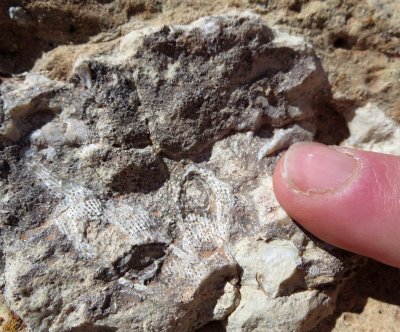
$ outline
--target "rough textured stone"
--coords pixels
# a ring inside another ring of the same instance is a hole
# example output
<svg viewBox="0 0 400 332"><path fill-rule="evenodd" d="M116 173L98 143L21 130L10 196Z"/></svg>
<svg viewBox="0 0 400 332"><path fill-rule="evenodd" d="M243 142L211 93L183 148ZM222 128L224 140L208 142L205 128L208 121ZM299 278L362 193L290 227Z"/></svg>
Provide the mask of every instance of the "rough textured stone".
<svg viewBox="0 0 400 332"><path fill-rule="evenodd" d="M260 140L264 147L239 162L233 157L240 145L235 141L228 150L214 140L237 136L237 129L229 127L227 136L213 137L215 132L224 132L223 128L215 128L213 133L203 133L209 142L192 141L192 146L176 155L170 152L171 140L153 145L148 121L141 111L127 112L141 108L137 102L140 98L123 63L133 64L132 57L145 36L164 24L188 23L204 15L227 12L232 9L250 9L259 13L269 24L302 36L312 44L332 85L333 99L324 97L317 104L320 111L310 123L316 128L315 139L331 144L339 143L348 134L342 120L331 109L341 110L346 117L351 135L344 144L397 154L399 109L399 4L396 0L366 1L229 0L181 1L124 0L79 2L73 1L24 1L0 2L0 90L0 114L2 145L0 151L1 249L5 238L17 238L26 232L34 234L37 227L47 226L46 221L60 206L60 199L45 190L38 179L27 172L25 151L31 147L39 147L34 156L39 157L45 165L63 179L84 185L102 202L127 199L129 205L140 204L154 216L164 216L162 200L172 195L170 191L163 191L153 197L164 185L179 178L187 162L210 162L205 167L212 167L211 155L222 171L232 174L228 182L247 172L248 159L257 156L270 172L276 157L263 157L266 152L287 145L299 131L294 125L289 136L287 127L273 129L258 128L251 142ZM385 271L387 277L375 280L375 275L357 281L345 289L345 296L361 302L355 307L337 307L333 319L339 317L336 331L378 329L397 330L396 320L387 316L398 310L387 306L384 301L398 305L395 286L390 289L390 300L385 289L379 293L388 278L396 279L390 270L376 267L377 271ZM331 248L320 248L307 238L307 249L301 257L309 262L310 269L306 277L307 286L329 291L338 278L339 265L333 268ZM263 175L263 185L253 188L249 197L257 214L243 220L257 220L263 227L273 220L285 224L288 218L279 208L271 209L275 204L269 180ZM225 284L224 294L208 314L219 320L230 314L230 326L237 326L253 319L231 319L240 297L235 294L239 289L235 282ZM87 331L93 324L82 318L85 311L82 306L70 319ZM284 321L284 328L299 326L300 319L287 321L285 316L271 315L275 327ZM316 314L331 312L333 302L328 299L327 306L317 306ZM56 245L66 245L66 251L72 250L71 242L59 243L61 234L55 227ZM4 99L15 100L16 111L4 110ZM203 328L206 332L222 326L219 321L209 323ZM107 262L124 250L126 243L105 258ZM29 75L10 76L31 68L37 58L33 71ZM290 240L294 243L302 243L302 234L297 232ZM226 165L217 159L224 160L226 155L236 161ZM279 231L271 240L287 240ZM112 239L103 243L94 243L101 251ZM165 223L174 225L175 216L171 207L171 218ZM304 321L313 323L317 320L305 314ZM341 311L355 311L361 314L341 315ZM117 229L109 236L121 238ZM368 294L381 302L367 301ZM116 267L121 271L129 258ZM358 291L365 286L366 290L361 298ZM250 168L250 173L259 174L259 169ZM4 271L4 260L1 260L0 271ZM369 275L368 264L362 271ZM184 76L177 81L188 83ZM301 128L299 140L305 138ZM0 284L4 288L4 278L2 274ZM207 85L202 84L200 88L206 91ZM241 186L247 186L244 176ZM35 243L30 250L41 246ZM258 323L259 317L255 311L254 316ZM219 170L213 170L219 179ZM301 328L310 329L308 323ZM244 129L250 135L253 130ZM104 324L99 330L107 330Z"/></svg>
<svg viewBox="0 0 400 332"><path fill-rule="evenodd" d="M10 307L33 331L189 331L219 320L230 331L270 329L276 331L309 329L330 313L344 272L352 269L351 256L312 240L297 227L280 208L273 195L270 175L280 152L294 142L313 139L315 135L333 139L318 120L319 113L330 113L331 94L329 83L311 47L301 39L269 27L257 15L245 15L205 17L188 25L136 29L103 46L108 52L81 54L74 64L68 81L52 80L37 72L4 79L0 88L3 120L0 130L5 175L1 195L2 211L8 226L4 228L5 296Z"/></svg>
<svg viewBox="0 0 400 332"><path fill-rule="evenodd" d="M400 155L400 124L390 118L377 106L373 104L368 104L363 107L358 108L352 112L348 112L347 117L348 125L351 136L342 143L344 145L348 145L363 149L372 151L397 155Z"/></svg>

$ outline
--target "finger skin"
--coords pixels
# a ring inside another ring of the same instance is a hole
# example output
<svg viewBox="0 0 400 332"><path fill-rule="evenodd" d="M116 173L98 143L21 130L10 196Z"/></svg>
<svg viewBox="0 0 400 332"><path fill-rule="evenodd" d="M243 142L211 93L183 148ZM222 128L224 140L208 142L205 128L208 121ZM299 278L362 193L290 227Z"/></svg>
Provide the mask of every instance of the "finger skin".
<svg viewBox="0 0 400 332"><path fill-rule="evenodd" d="M347 149L349 153L359 160L359 173L351 183L337 191L318 194L305 194L294 190L287 182L283 174L284 158L279 161L274 171L273 180L275 194L279 202L291 217L316 236L325 241L341 248L370 257L390 265L400 267L400 157L351 149Z"/></svg>

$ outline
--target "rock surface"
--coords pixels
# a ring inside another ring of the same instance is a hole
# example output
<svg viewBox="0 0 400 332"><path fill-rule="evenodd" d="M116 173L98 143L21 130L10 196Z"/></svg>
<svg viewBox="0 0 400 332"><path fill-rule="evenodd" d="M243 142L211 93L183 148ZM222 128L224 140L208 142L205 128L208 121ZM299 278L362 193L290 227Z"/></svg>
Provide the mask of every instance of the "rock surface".
<svg viewBox="0 0 400 332"><path fill-rule="evenodd" d="M376 152L385 153L396 155L400 155L400 124L386 115L377 105L369 103L363 107L358 108L347 115L347 121L350 133L350 136L341 144Z"/></svg>
<svg viewBox="0 0 400 332"><path fill-rule="evenodd" d="M335 299L347 274L360 266L359 259L321 243L305 234L284 214L273 197L270 175L279 153L294 141L315 139L330 144L342 144L399 154L399 39L396 1L218 1L86 1L5 1L0 4L0 70L0 149L1 249L5 254L0 267L7 304L34 331L105 331L158 330L173 331L225 329L229 331L307 331L335 310ZM261 15L213 16L182 26L204 15L223 13L235 9L251 9ZM343 317L338 319L337 331L350 329ZM11 313L9 321L21 323ZM315 329L327 328L322 321ZM295 35L303 35L312 45Z"/></svg>
<svg viewBox="0 0 400 332"><path fill-rule="evenodd" d="M189 331L219 320L231 331L255 330L294 331L312 327L333 310L333 302L344 271L352 269L351 256L310 239L285 214L274 199L270 175L278 153L296 141L312 140L315 134L330 136L317 126L321 105L330 105L331 95L329 83L311 47L301 39L268 27L258 16L245 15L205 17L188 25L135 30L105 45L107 52L86 56L82 53L75 63L69 81L56 81L36 72L4 79L1 86L2 113L3 121L0 129L4 168L8 170L2 191L2 210L9 227L4 228L5 298L10 307L33 331L129 331L133 330Z"/></svg>

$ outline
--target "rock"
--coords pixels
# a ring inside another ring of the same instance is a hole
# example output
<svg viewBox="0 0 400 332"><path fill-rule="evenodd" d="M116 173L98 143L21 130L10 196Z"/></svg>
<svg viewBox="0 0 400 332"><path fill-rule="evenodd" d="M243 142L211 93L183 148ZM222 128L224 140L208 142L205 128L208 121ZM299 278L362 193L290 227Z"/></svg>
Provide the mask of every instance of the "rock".
<svg viewBox="0 0 400 332"><path fill-rule="evenodd" d="M227 283L226 283L223 294L218 300L217 304L215 305L213 313L213 317L212 317L214 321L219 321L223 320L236 309L240 301L240 293L237 286Z"/></svg>
<svg viewBox="0 0 400 332"><path fill-rule="evenodd" d="M164 182L172 183L177 160L200 163L206 161L217 166L218 178L227 174L238 179L242 187L246 186L248 162L235 159L234 154L247 146L232 138L238 134L235 128L224 137L208 142L202 153L165 156L168 151L152 145L152 136L142 112L117 112L138 99L130 87L130 78L108 89L108 95L118 96L118 89L126 92L111 105L110 99L101 93L116 78L125 76L120 72L110 76L96 90L92 65L103 57L114 74L116 64L125 72L124 64L131 60L145 36L157 31L159 26L185 24L205 15L226 13L232 10L255 10L272 26L303 37L312 44L332 85L333 100L325 95L315 104L320 111L314 120L315 133L311 129L299 139L315 139L323 143L351 145L397 154L396 134L386 132L387 127L395 129L400 118L399 71L398 0L348 1L248 0L160 1L147 0L78 2L53 0L49 1L36 0L27 2L4 0L0 5L0 89L22 90L21 79L33 82L39 78L52 80L43 91L44 109L32 108L33 112L7 118L7 127L17 134L12 140L4 137L4 93L0 92L0 124L1 128L0 167L0 213L0 248L8 228L11 233L39 227L61 201L40 186L38 180L27 172L25 153L30 147L31 135L35 145L45 143L34 154L50 169L67 181L74 181L88 188L105 202L111 197L137 202L157 216L164 206L162 195L171 196L171 191L160 192ZM311 268L305 279L308 286L330 290L332 280L343 279L337 276L341 266L328 271L336 259L331 260L333 248L304 242L305 235L296 232L290 239L294 243L314 247L301 257L305 268ZM284 226L289 220L282 210L268 207L275 206L269 177L264 176L259 185L251 193L251 202L260 224L267 225L271 219ZM386 310L387 294L395 298L395 288L378 281L373 274L365 283L368 290L372 281L384 294L372 297L382 299L379 317L365 315L364 309L351 324L356 331L385 322L385 330L396 330L397 326L390 309ZM266 171L271 172L275 158L267 155L282 144L289 144L297 139L291 135L279 135L288 128L266 129L264 125L254 134L250 129L241 142L261 140L265 145L256 152L262 158L260 163L267 163ZM267 226L265 240L285 240L285 233L278 228ZM365 302L355 286L343 295ZM75 124L88 129L89 136L73 135ZM343 144L342 139L350 134L342 117L333 111L338 109L346 116L352 133ZM222 325L221 320L204 325L205 332ZM126 176L131 189L126 192L118 189ZM351 320L337 308L334 316L347 321ZM51 84L66 87L63 93L52 90ZM383 132L369 120L375 118L375 111ZM356 116L351 120L353 112L369 114L370 118ZM361 305L343 310L360 312ZM155 176L156 181L146 185L148 176ZM21 93L21 97L35 94L32 90ZM232 140L228 149L225 142L229 135ZM151 193L158 191L160 195L150 199ZM4 259L0 263L0 271L4 271ZM82 320L78 312L72 320ZM82 322L82 329L89 330L89 326ZM15 75L31 69L30 74ZM254 175L260 171L249 166ZM4 274L0 279L0 285L4 285ZM93 94L97 99L93 108ZM43 135L32 135L36 130ZM64 136L68 125L71 130ZM385 142L384 133L391 144ZM139 173L132 175L131 168ZM364 130L364 122L370 130ZM39 82L38 89L45 87ZM207 200L203 194L202 203Z"/></svg>
<svg viewBox="0 0 400 332"><path fill-rule="evenodd" d="M190 24L137 29L103 43L101 51L85 53L84 47L72 67L69 80L57 81L37 72L4 79L0 88L2 123L0 140L3 166L6 174L1 192L1 209L10 221L4 226L5 298L11 309L34 331L149 331L191 331L218 320L231 331L255 329L281 331L311 328L330 312L343 273L349 268L349 256L329 246L318 245L299 229L282 210L273 196L271 174L280 152L296 141L312 140L315 134L322 135L318 119L321 106L331 103L330 86L313 50L303 39L272 28L256 15L207 16ZM329 285L331 292L322 291Z"/></svg>
<svg viewBox="0 0 400 332"><path fill-rule="evenodd" d="M334 297L314 291L323 285L330 285L335 284L335 279L344 269L341 261L310 242L305 247L297 238L304 240L303 233L299 232L294 234L290 240L273 240L267 243L262 240L255 241L250 239L241 240L234 246L234 256L243 271L241 279L241 300L239 305L236 309L228 318L227 331L296 331L309 330L321 320L331 314L334 309Z"/></svg>
<svg viewBox="0 0 400 332"><path fill-rule="evenodd" d="M241 302L238 307L228 319L227 331L308 331L312 328L314 323L310 324L310 322L315 322L320 319L319 315L327 316L332 312L333 306L330 298L326 295L320 292L313 290L304 291L300 293L296 293L287 298L280 298L273 300L266 297L264 293L260 290L244 287L241 291Z"/></svg>
<svg viewBox="0 0 400 332"><path fill-rule="evenodd" d="M0 327L2 331L7 332L14 332L19 331L23 332L27 331L26 327L18 316L10 311L5 302L3 296L0 296Z"/></svg>
<svg viewBox="0 0 400 332"><path fill-rule="evenodd" d="M155 138L151 141L164 152L171 155L194 154L203 151L214 141L227 135L233 131L244 131L255 130L266 122L273 127L282 127L293 121L307 121L313 114L313 102L316 98L314 88L322 83L323 75L318 75L318 63L313 60L313 56L306 53L306 46L299 40L278 34L274 39L271 30L255 21L251 24L245 21L238 26L232 26L219 16L211 19L201 19L190 26L192 33L186 33L182 30L166 28L147 37L135 56L138 60L138 67L135 74L137 89L144 106L152 115L148 120L149 130ZM306 79L308 90L307 94L296 90ZM304 59L294 64L296 54ZM301 126L299 136L305 136L305 130ZM216 41L222 46L212 46ZM289 48L285 48L287 41L291 44ZM274 52L280 52L280 57L275 56ZM281 72L287 73L284 78Z"/></svg>
<svg viewBox="0 0 400 332"><path fill-rule="evenodd" d="M261 240L255 242L247 239L238 242L234 249L234 255L236 260L243 270L243 274L241 278L241 287L251 287L262 290L268 297L273 298L287 294L291 294L297 288L304 288L304 279L300 276L296 276L298 271L300 275L302 261L297 248L292 241L284 240L274 240L267 243ZM291 289L287 290L284 285L287 283ZM297 285L295 280L290 279L299 279Z"/></svg>
<svg viewBox="0 0 400 332"><path fill-rule="evenodd" d="M400 125L395 121L387 116L377 105L369 103L363 107L358 108L352 112L350 112L346 115L350 133L350 137L341 144L352 146L363 149L376 152L400 155Z"/></svg>
<svg viewBox="0 0 400 332"><path fill-rule="evenodd" d="M42 75L34 74L29 74L24 77L18 77L7 79L0 87L0 91L1 105L0 114L2 121L0 128L0 145L5 146L10 145L25 137L27 133L29 133L45 124L59 112L59 103L54 96L55 91L64 87L64 84L52 81Z"/></svg>

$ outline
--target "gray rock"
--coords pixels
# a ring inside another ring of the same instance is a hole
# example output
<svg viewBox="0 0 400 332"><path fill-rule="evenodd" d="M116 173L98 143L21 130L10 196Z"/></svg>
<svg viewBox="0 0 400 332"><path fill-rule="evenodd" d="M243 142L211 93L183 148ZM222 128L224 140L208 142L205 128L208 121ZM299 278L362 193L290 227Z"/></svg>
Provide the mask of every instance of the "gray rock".
<svg viewBox="0 0 400 332"><path fill-rule="evenodd" d="M120 38L108 52L78 59L70 83L52 81L37 73L6 79L0 87L2 125L0 129L1 160L6 170L0 195L3 225L5 296L9 305L33 331L192 331L213 321L221 321L228 331L298 331L311 328L330 312L344 271L352 266L348 262L351 257L304 234L279 206L273 195L271 173L280 152L296 141L311 140L319 129L316 120L319 106L330 101L330 86L312 48L301 39L270 28L258 16L247 15L206 17L188 25L136 30Z"/></svg>

